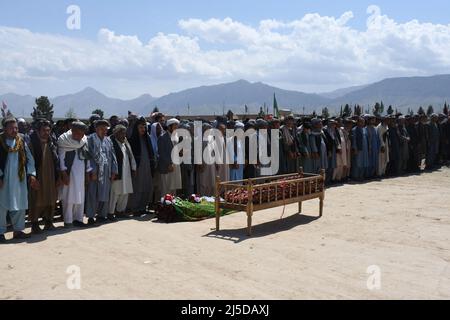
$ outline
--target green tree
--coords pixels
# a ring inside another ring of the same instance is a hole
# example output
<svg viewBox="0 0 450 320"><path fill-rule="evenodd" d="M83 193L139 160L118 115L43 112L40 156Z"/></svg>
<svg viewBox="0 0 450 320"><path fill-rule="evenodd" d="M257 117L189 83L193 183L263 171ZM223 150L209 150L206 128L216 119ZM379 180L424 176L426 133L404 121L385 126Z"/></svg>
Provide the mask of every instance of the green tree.
<svg viewBox="0 0 450 320"><path fill-rule="evenodd" d="M346 104L344 107L343 113L343 117L351 117L352 115L352 110L350 106L348 105L350 104Z"/></svg>
<svg viewBox="0 0 450 320"><path fill-rule="evenodd" d="M388 115L392 115L394 113L394 109L393 109L392 105L389 105L388 110L387 108L387 113Z"/></svg>
<svg viewBox="0 0 450 320"><path fill-rule="evenodd" d="M98 108L96 109L92 112L92 114L96 114L100 116L102 120L104 116L104 111Z"/></svg>
<svg viewBox="0 0 450 320"><path fill-rule="evenodd" d="M443 110L443 112L445 115L449 115L449 108L446 102L445 102Z"/></svg>
<svg viewBox="0 0 450 320"><path fill-rule="evenodd" d="M418 114L420 115L424 115L425 114L424 110L422 106L420 106L420 108L418 110Z"/></svg>
<svg viewBox="0 0 450 320"><path fill-rule="evenodd" d="M77 118L77 116L73 108L71 106L65 114L65 118Z"/></svg>
<svg viewBox="0 0 450 320"><path fill-rule="evenodd" d="M37 106L33 107L33 111L31 115L34 121L38 120L39 119L45 119L51 121L52 121L54 112L53 111L53 106L50 102L48 98L49 97L41 96L35 100L36 105Z"/></svg>
<svg viewBox="0 0 450 320"><path fill-rule="evenodd" d="M354 110L354 115L357 116L361 116L362 114L362 109L360 105L355 105Z"/></svg>
<svg viewBox="0 0 450 320"><path fill-rule="evenodd" d="M380 114L381 116L384 112L385 108L383 101L381 101L380 106Z"/></svg>
<svg viewBox="0 0 450 320"><path fill-rule="evenodd" d="M158 107L156 106L155 106L152 112L152 114L155 113L159 113L160 112Z"/></svg>
<svg viewBox="0 0 450 320"><path fill-rule="evenodd" d="M381 108L381 104L377 102L373 108L372 112L374 116L378 117L381 116L382 113Z"/></svg>
<svg viewBox="0 0 450 320"><path fill-rule="evenodd" d="M322 110L322 116L324 119L328 119L330 116L329 109L326 107L325 106Z"/></svg>
<svg viewBox="0 0 450 320"><path fill-rule="evenodd" d="M432 105L429 105L428 109L427 110L427 115L430 116L434 113L434 110Z"/></svg>

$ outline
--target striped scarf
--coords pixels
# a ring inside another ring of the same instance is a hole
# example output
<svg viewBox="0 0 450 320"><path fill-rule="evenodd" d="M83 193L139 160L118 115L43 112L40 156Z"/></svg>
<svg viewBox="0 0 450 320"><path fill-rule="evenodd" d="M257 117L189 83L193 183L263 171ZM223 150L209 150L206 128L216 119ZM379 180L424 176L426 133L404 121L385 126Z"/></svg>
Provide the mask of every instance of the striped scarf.
<svg viewBox="0 0 450 320"><path fill-rule="evenodd" d="M18 173L20 181L23 181L25 178L25 174L26 158L24 142L22 138L18 135L16 136L15 140L15 144L12 148L7 145L6 140L5 134L1 134L0 137L0 144L7 154L12 153L18 152L19 164L19 169Z"/></svg>

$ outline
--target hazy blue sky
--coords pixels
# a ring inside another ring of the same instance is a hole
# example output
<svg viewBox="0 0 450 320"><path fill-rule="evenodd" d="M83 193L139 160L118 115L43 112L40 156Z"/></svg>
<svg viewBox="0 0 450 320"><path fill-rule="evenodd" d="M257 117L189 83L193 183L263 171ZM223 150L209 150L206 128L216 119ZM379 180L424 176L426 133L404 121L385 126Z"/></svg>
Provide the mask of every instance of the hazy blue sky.
<svg viewBox="0 0 450 320"><path fill-rule="evenodd" d="M158 1L130 0L126 1L86 0L73 1L59 0L0 0L0 82L0 93L11 92L38 94L44 90L50 95L72 92L91 85L110 95L129 98L142 93L161 95L172 91L203 84L219 83L243 78L304 91L323 91L380 80L384 77L411 75L427 75L450 71L450 61L447 54L450 50L450 1L368 1L364 0L330 1L233 1ZM70 30L66 28L67 8L72 3L81 8L81 30ZM370 5L376 5L379 9L368 10Z"/></svg>
<svg viewBox="0 0 450 320"><path fill-rule="evenodd" d="M67 16L65 10L70 4L77 4L82 10L82 29L76 35L86 37L96 37L99 28L108 28L120 34L134 34L144 39L148 39L158 32L175 32L179 31L177 24L179 19L197 18L202 19L217 18L222 19L228 17L241 22L256 26L260 20L273 19L289 21L299 19L307 13L318 13L323 16L339 16L346 11L353 11L355 17L349 25L361 30L366 27L366 10L369 5L375 4L382 8L383 12L398 22L405 22L413 19L417 19L422 22L428 22L446 24L450 24L450 1L440 0L417 1L381 0L374 1L360 0L311 0L307 1L297 0L280 1L266 0L228 0L216 1L212 0L186 1L163 0L165 1L133 0L122 1L114 0L1 0L0 5L1 18L0 23L5 26L26 28L36 32L48 32L75 35L64 26Z"/></svg>

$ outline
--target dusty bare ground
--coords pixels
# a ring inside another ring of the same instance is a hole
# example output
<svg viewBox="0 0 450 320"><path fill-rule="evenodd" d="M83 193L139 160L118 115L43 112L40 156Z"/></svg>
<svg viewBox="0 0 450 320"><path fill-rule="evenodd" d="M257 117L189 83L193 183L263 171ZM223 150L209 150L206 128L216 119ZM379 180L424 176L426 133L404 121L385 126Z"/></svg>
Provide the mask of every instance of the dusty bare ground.
<svg viewBox="0 0 450 320"><path fill-rule="evenodd" d="M222 219L222 231L214 232L214 220L192 223L162 224L153 222L148 219L122 221L97 228L70 232L60 231L47 236L35 237L27 243L12 243L0 246L0 299L261 299L358 299L450 298L450 169L446 168L435 172L355 185L347 185L327 190L323 219L318 219L318 200L304 203L304 216L297 215L297 205L289 205L281 221L282 207L256 213L254 219L254 237L248 238L245 231L246 218L244 213L233 214ZM80 266L81 290L69 290L66 283L69 276L66 272L70 265ZM369 290L367 268L373 265L380 269L380 289Z"/></svg>

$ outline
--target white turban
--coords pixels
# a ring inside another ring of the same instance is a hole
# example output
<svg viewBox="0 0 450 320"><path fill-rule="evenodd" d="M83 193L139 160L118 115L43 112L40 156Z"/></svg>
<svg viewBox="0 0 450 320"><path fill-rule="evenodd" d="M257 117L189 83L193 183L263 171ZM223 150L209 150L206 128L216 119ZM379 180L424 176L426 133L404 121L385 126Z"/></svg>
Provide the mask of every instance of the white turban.
<svg viewBox="0 0 450 320"><path fill-rule="evenodd" d="M173 118L171 119L169 119L166 124L167 126L168 127L174 124L175 124L179 125L180 123L181 122L177 119Z"/></svg>

